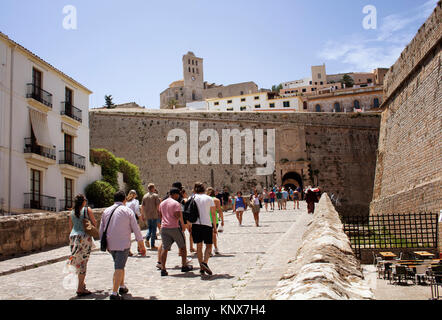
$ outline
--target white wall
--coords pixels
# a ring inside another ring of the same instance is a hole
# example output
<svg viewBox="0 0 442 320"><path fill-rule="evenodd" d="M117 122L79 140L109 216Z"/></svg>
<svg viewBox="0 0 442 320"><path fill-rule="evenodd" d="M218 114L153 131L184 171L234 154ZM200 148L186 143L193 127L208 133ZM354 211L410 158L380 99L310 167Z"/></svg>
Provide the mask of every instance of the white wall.
<svg viewBox="0 0 442 320"><path fill-rule="evenodd" d="M12 185L11 189L12 196L11 207L18 210L23 209L24 201L24 193L28 193L30 189L30 166L26 163L24 151L25 139L31 137L31 127L29 113L29 105L26 98L27 84L32 82L32 68L36 68L42 72L42 88L52 94L52 110L47 112L51 143L56 147L57 164L49 166L47 170L41 170L43 173L41 194L58 198L56 204L58 210L59 199L64 199L64 176L59 166L60 151L64 149L64 135L62 131L62 119L60 113L62 109L61 102L65 101L65 86L73 90L73 105L82 110L82 121L77 130L77 136L74 140L73 152L86 158L86 171L75 180L74 193L84 193L84 187L93 181L101 179L101 170L91 166L89 162L89 130L88 125L89 93L60 75L45 64L30 57L17 48L14 53L13 110L12 133ZM8 158L10 125L9 121L10 79L9 71L10 67L10 49L5 41L0 39L0 167L0 198L8 199L8 179L9 163ZM1 65L6 61L6 66Z"/></svg>
<svg viewBox="0 0 442 320"><path fill-rule="evenodd" d="M240 112L242 107L246 107L245 111L300 111L299 98L297 97L289 97L281 99L268 100L267 93L263 93L257 93L252 95L248 95L233 97L228 97L220 99L211 99L207 101L209 106L209 110L222 111L227 111ZM290 107L283 107L283 102L287 100L290 104ZM275 108L270 108L271 103L275 104ZM260 105L260 108L256 108L256 105ZM231 103L227 102L231 101Z"/></svg>

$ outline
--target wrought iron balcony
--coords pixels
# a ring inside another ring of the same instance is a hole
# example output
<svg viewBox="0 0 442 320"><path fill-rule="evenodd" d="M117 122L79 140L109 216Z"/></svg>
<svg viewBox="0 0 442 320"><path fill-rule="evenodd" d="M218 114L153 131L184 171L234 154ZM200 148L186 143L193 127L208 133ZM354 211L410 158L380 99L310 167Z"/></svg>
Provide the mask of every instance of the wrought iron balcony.
<svg viewBox="0 0 442 320"><path fill-rule="evenodd" d="M72 210L74 206L74 202L73 199L60 199L59 201L60 203L60 207L59 205L60 211L68 211Z"/></svg>
<svg viewBox="0 0 442 320"><path fill-rule="evenodd" d="M86 169L85 164L85 157L81 156L70 151L65 150L61 150L63 151L60 151L60 158L59 163L62 164L67 164L78 168L84 170Z"/></svg>
<svg viewBox="0 0 442 320"><path fill-rule="evenodd" d="M52 108L52 94L46 91L32 83L28 83L30 84L27 84L27 93L26 98L31 98L38 101L51 108Z"/></svg>
<svg viewBox="0 0 442 320"><path fill-rule="evenodd" d="M49 159L56 160L56 152L55 148L49 148L41 146L32 141L32 138L25 138L25 144L24 153L31 153L39 155Z"/></svg>
<svg viewBox="0 0 442 320"><path fill-rule="evenodd" d="M47 211L56 212L56 198L39 194L40 193L25 193L24 196L25 198L24 209L31 209Z"/></svg>
<svg viewBox="0 0 442 320"><path fill-rule="evenodd" d="M62 102L61 115L65 115L81 123L82 121L82 110L78 109L68 102Z"/></svg>

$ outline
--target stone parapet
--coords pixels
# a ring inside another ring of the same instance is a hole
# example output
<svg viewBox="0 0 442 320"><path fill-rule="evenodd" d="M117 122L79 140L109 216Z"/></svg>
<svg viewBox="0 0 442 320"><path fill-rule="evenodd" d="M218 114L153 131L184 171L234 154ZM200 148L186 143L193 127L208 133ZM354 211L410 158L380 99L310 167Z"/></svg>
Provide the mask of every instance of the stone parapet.
<svg viewBox="0 0 442 320"><path fill-rule="evenodd" d="M272 293L271 298L277 300L331 300L374 299L373 293L365 281L360 264L353 252L348 237L344 232L342 223L328 195L324 193L315 211L312 222L304 234L301 245L295 258L289 261L289 268L282 277L276 289Z"/></svg>
<svg viewBox="0 0 442 320"><path fill-rule="evenodd" d="M12 216L0 217L0 259L11 257L22 254L26 254L65 246L69 244L69 235L71 230L69 228L69 212L60 212L58 213L45 213L27 214ZM104 209L93 209L93 214L99 225ZM140 228L145 229L144 222Z"/></svg>

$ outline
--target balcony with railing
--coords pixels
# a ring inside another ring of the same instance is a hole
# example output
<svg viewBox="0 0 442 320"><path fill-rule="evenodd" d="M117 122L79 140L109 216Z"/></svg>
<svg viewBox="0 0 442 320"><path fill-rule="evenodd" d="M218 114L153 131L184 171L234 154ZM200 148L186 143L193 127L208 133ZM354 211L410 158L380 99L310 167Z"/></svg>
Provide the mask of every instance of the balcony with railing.
<svg viewBox="0 0 442 320"><path fill-rule="evenodd" d="M29 98L33 99L41 103L50 108L52 108L52 94L46 91L32 83L28 83L30 84L27 84L27 92L26 97Z"/></svg>
<svg viewBox="0 0 442 320"><path fill-rule="evenodd" d="M29 154L35 154L51 160L56 160L56 152L55 148L49 148L41 146L34 142L32 138L25 138L25 144L24 153Z"/></svg>
<svg viewBox="0 0 442 320"><path fill-rule="evenodd" d="M56 206L56 198L54 197L47 196L36 193L25 193L24 195L25 201L24 205L24 209L29 209L47 211L55 212L57 211Z"/></svg>
<svg viewBox="0 0 442 320"><path fill-rule="evenodd" d="M66 164L72 166L81 170L85 170L86 159L85 157L66 150L61 150L63 151L60 151L59 163L62 165Z"/></svg>
<svg viewBox="0 0 442 320"><path fill-rule="evenodd" d="M81 123L82 121L82 110L79 109L72 105L71 103L67 102L62 102L61 111L61 115L64 115L69 117Z"/></svg>

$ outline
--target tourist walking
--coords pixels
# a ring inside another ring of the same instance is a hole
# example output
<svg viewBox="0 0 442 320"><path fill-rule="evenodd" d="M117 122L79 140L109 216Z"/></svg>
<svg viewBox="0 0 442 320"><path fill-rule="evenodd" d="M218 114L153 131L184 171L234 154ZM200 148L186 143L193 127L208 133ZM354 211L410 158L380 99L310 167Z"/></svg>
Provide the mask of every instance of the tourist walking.
<svg viewBox="0 0 442 320"><path fill-rule="evenodd" d="M155 193L155 186L152 182L148 186L148 192L143 196L141 208L142 215L147 224L147 228L148 228L145 240L145 244L147 248L151 248L151 250L159 250L155 245L155 241L157 236L157 227L159 223L159 208L161 201L157 193Z"/></svg>
<svg viewBox="0 0 442 320"><path fill-rule="evenodd" d="M126 198L126 207L130 208L134 213L138 224L140 223L140 206L139 201L135 198L137 198L137 194L135 190L130 190ZM129 252L129 256L133 256L133 254L130 250Z"/></svg>
<svg viewBox="0 0 442 320"><path fill-rule="evenodd" d="M293 193L294 209L299 209L299 201L301 196L299 191L297 190L301 189L299 187L295 189Z"/></svg>
<svg viewBox="0 0 442 320"><path fill-rule="evenodd" d="M125 285L125 267L129 254L131 243L131 235L133 232L138 243L138 251L144 256L146 252L141 232L136 220L134 212L125 206L126 202L126 197L124 191L119 191L114 194L114 205L106 209L102 216L100 226L100 239L106 229L107 250L113 258L114 262L113 288L110 300L122 300L122 295L128 293L129 289Z"/></svg>
<svg viewBox="0 0 442 320"><path fill-rule="evenodd" d="M216 193L213 188L209 187L207 190L207 195L209 195L214 201L216 209L216 230L218 230L219 224L220 219L221 221L221 226L224 227L224 220L223 211L221 205L221 201L217 198L216 197ZM213 232L213 240L214 252L215 254L219 254L218 241L218 233ZM212 220L212 216L210 215L211 222L213 222Z"/></svg>
<svg viewBox="0 0 442 320"><path fill-rule="evenodd" d="M235 213L240 226L242 226L242 219L244 211L247 210L247 205L242 195L242 192L238 190L237 195L234 200L233 207L234 213Z"/></svg>
<svg viewBox="0 0 442 320"><path fill-rule="evenodd" d="M194 188L194 200L197 205L199 216L195 223L192 224L192 232L193 240L197 246L197 254L200 267L200 273L202 274L206 273L212 276L212 270L209 268L208 263L212 250L213 240L213 233L217 234L216 223L216 209L214 201L211 197L205 194L205 188L203 184L199 182L196 182ZM203 254L203 242L205 245L205 250ZM212 215L212 221L210 218Z"/></svg>
<svg viewBox="0 0 442 320"><path fill-rule="evenodd" d="M80 194L74 198L74 210L72 210L69 219L69 227L71 230L69 239L70 241L70 248L71 254L67 263L67 267L78 276L77 296L82 297L92 293L86 289L85 278L86 277L87 265L93 245L93 240L92 236L86 234L83 224L83 219L89 219L92 225L96 227L97 223L92 211L87 205L87 201L84 195Z"/></svg>
<svg viewBox="0 0 442 320"><path fill-rule="evenodd" d="M302 190L301 186L298 186L296 189L296 190L298 193L299 201L300 201L304 200L303 189Z"/></svg>
<svg viewBox="0 0 442 320"><path fill-rule="evenodd" d="M268 207L270 200L270 195L268 191L267 192L267 188L264 188L263 191L262 196L264 203L264 207L265 205L266 212L268 212Z"/></svg>
<svg viewBox="0 0 442 320"><path fill-rule="evenodd" d="M270 203L270 207L274 212L275 208L275 203L276 195L273 188L272 189L269 194Z"/></svg>
<svg viewBox="0 0 442 320"><path fill-rule="evenodd" d="M283 198L282 198L283 196L280 188L278 188L276 192L276 197L278 204L278 209L281 210L282 210L283 206Z"/></svg>
<svg viewBox="0 0 442 320"><path fill-rule="evenodd" d="M256 189L255 189L253 194L250 199L250 203L256 226L257 227L259 227L259 216L261 205L262 196L259 195Z"/></svg>
<svg viewBox="0 0 442 320"><path fill-rule="evenodd" d="M181 205L178 201L180 194L180 190L177 188L172 188L169 192L169 198L161 202L159 209L162 219L161 226L161 237L162 241L161 258L161 276L167 276L168 274L166 267L167 254L170 250L173 243L176 242L178 246L180 253L182 264L181 271L186 272L190 271L194 268L186 263L187 253L183 227L184 225L182 209Z"/></svg>
<svg viewBox="0 0 442 320"><path fill-rule="evenodd" d="M288 191L284 188L282 188L283 205L283 209L286 210L287 210L287 203L289 195Z"/></svg>
<svg viewBox="0 0 442 320"><path fill-rule="evenodd" d="M183 212L184 212L184 206L186 202L187 196L186 192L183 187L181 182L176 182L172 184L172 189L177 189L180 191L179 196L177 200L180 204ZM185 229L190 233L190 244L191 252L197 252L193 247L193 242L191 232L191 223L183 217L183 221L184 225L181 225L181 221L178 222L183 232L184 240L185 238ZM161 243L158 249L158 257L157 268L161 270L161 263L162 249L163 247ZM186 256L187 262L193 261L191 257L187 257L187 248L186 251ZM168 191L167 194L163 201L167 200L171 196ZM179 250L177 255L181 256L182 252ZM161 225L162 218L159 219ZM160 215L161 217L161 212Z"/></svg>
<svg viewBox="0 0 442 320"><path fill-rule="evenodd" d="M307 189L305 198L307 203L308 214L313 214L314 212L315 206L315 202L318 202L317 195L313 190L311 186L310 185Z"/></svg>
<svg viewBox="0 0 442 320"><path fill-rule="evenodd" d="M223 199L223 200L222 206L223 212L227 212L229 209L229 204L231 203L230 194L227 188L225 187L222 193Z"/></svg>

